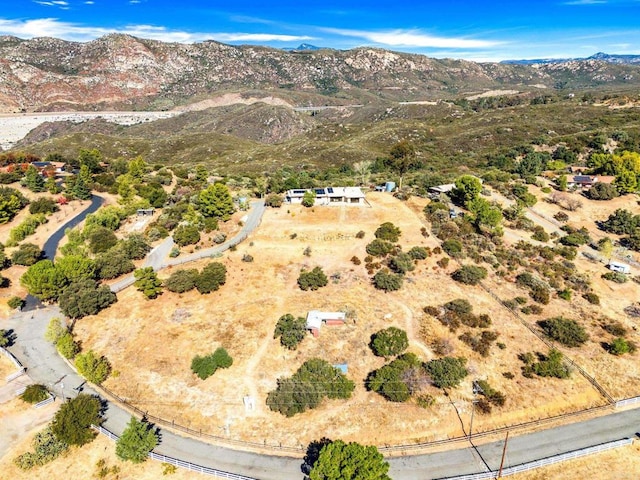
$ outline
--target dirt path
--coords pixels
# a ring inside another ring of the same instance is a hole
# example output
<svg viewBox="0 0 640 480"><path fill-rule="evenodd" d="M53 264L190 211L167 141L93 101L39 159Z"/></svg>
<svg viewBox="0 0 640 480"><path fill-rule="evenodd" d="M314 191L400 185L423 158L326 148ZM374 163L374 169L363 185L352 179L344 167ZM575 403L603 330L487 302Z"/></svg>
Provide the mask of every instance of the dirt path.
<svg viewBox="0 0 640 480"><path fill-rule="evenodd" d="M426 359L430 359L434 357L433 352L425 344L420 341L420 337L416 334L415 329L415 325L413 313L409 307L404 304L400 302L395 302L399 309L404 313L405 325L405 329L407 333L408 337L410 341L410 346L414 346L421 350L425 355Z"/></svg>

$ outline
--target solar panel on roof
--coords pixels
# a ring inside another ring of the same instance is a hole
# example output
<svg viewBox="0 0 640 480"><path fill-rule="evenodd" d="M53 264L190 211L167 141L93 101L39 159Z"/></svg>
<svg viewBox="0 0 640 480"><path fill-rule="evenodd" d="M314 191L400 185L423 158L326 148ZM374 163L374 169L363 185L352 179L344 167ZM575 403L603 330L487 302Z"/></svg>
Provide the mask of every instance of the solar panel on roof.
<svg viewBox="0 0 640 480"><path fill-rule="evenodd" d="M327 191L329 192L327 193L333 194L334 192L333 187L328 187Z"/></svg>

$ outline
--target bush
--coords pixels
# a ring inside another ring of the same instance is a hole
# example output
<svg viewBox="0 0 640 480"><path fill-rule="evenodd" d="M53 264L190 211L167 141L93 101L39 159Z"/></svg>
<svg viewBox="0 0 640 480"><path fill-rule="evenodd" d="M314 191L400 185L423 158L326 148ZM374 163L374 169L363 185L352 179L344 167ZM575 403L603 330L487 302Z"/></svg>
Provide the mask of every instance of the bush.
<svg viewBox="0 0 640 480"><path fill-rule="evenodd" d="M365 237L366 234L365 233L363 230L361 230L357 232L355 236L357 239L361 239Z"/></svg>
<svg viewBox="0 0 640 480"><path fill-rule="evenodd" d="M116 294L111 291L108 285L104 285L98 286L97 282L91 279L83 279L73 282L65 287L60 295L58 300L61 311L68 317L72 319L78 319L90 315L94 315L116 302L117 300Z"/></svg>
<svg viewBox="0 0 640 480"><path fill-rule="evenodd" d="M22 309L26 303L25 300L20 297L16 296L11 296L7 302L7 305L12 309Z"/></svg>
<svg viewBox="0 0 640 480"><path fill-rule="evenodd" d="M207 294L217 290L226 283L226 267L221 262L212 262L205 266L196 279L196 289L202 294Z"/></svg>
<svg viewBox="0 0 640 480"><path fill-rule="evenodd" d="M80 446L90 442L95 438L96 434L90 427L93 425L99 425L103 422L100 414L102 407L100 399L97 397L85 394L80 394L75 398L71 399L62 405L54 417L51 426L52 432L58 440L70 445L76 445Z"/></svg>
<svg viewBox="0 0 640 480"><path fill-rule="evenodd" d="M133 272L136 269L134 263L122 252L110 250L112 251L101 254L96 257L95 264L96 271L98 278L106 280L116 278L122 275Z"/></svg>
<svg viewBox="0 0 640 480"><path fill-rule="evenodd" d="M569 347L576 347L582 345L588 340L589 336L582 326L575 321L561 317L557 317L537 322L547 336Z"/></svg>
<svg viewBox="0 0 640 480"><path fill-rule="evenodd" d="M50 214L59 211L59 208L57 204L52 198L42 197L31 202L29 206L29 213L33 215L36 214Z"/></svg>
<svg viewBox="0 0 640 480"><path fill-rule="evenodd" d="M539 303L546 305L550 302L550 296L549 289L543 286L539 285L530 290L530 295L533 300Z"/></svg>
<svg viewBox="0 0 640 480"><path fill-rule="evenodd" d="M569 219L569 217L567 213L560 211L561 212L557 212L553 217L555 219L560 222L567 222Z"/></svg>
<svg viewBox="0 0 640 480"><path fill-rule="evenodd" d="M390 327L388 328L377 332L371 336L370 348L373 350L374 355L383 357L387 359L393 356L397 356L403 352L408 348L408 338L406 332L396 327Z"/></svg>
<svg viewBox="0 0 640 480"><path fill-rule="evenodd" d="M471 265L465 265L460 268L452 273L452 277L454 280L464 284L472 285L476 285L480 283L480 282L487 277L487 270L482 267Z"/></svg>
<svg viewBox="0 0 640 480"><path fill-rule="evenodd" d="M125 239L121 241L118 247L121 252L130 260L139 260L144 259L151 250L151 246L146 241L143 235L134 233L130 235Z"/></svg>
<svg viewBox="0 0 640 480"><path fill-rule="evenodd" d="M103 226L99 226L91 229L87 236L87 239L89 243L89 250L94 254L106 252L117 244L117 236L109 229Z"/></svg>
<svg viewBox="0 0 640 480"><path fill-rule="evenodd" d="M531 365L531 371L537 375L543 377L553 377L562 379L570 377L570 371L563 359L562 353L552 348L547 356L539 355L539 361Z"/></svg>
<svg viewBox="0 0 640 480"><path fill-rule="evenodd" d="M91 349L87 352L82 354L78 354L75 359L75 365L79 373L89 381L95 384L99 385L107 379L111 371L111 367L106 357L102 356L98 357Z"/></svg>
<svg viewBox="0 0 640 480"><path fill-rule="evenodd" d="M408 252L408 254L411 259L418 260L423 260L429 257L430 253L429 252L426 248L418 246L413 246Z"/></svg>
<svg viewBox="0 0 640 480"><path fill-rule="evenodd" d="M162 293L162 281L158 278L157 274L153 269L153 267L144 267L146 268L141 268L134 271L134 277L135 279L134 286L145 295L147 299L154 299Z"/></svg>
<svg viewBox="0 0 640 480"><path fill-rule="evenodd" d="M49 393L47 389L44 385L38 384L33 384L27 386L25 390L20 396L21 400L31 404L36 404L49 398Z"/></svg>
<svg viewBox="0 0 640 480"><path fill-rule="evenodd" d="M373 278L373 283L375 288L382 290L386 292L399 290L402 286L403 282L403 275L391 273L388 269L382 269L375 274Z"/></svg>
<svg viewBox="0 0 640 480"><path fill-rule="evenodd" d="M32 442L33 452L27 452L15 458L14 463L23 470L28 470L34 467L44 465L52 461L58 457L68 449L67 443L57 439L52 430L51 426L47 426L43 431L37 433Z"/></svg>
<svg viewBox="0 0 640 480"><path fill-rule="evenodd" d="M403 402L408 401L412 394L417 392L423 387L428 385L429 381L428 377L423 365L414 354L403 354L388 364L370 373L365 382L367 389L378 393L390 401L395 402Z"/></svg>
<svg viewBox="0 0 640 480"><path fill-rule="evenodd" d="M488 356L492 344L498 337L498 333L487 330L485 330L478 336L467 331L458 338L471 347L473 351L478 353L484 357Z"/></svg>
<svg viewBox="0 0 640 480"><path fill-rule="evenodd" d="M449 357L442 357L444 358L431 360L425 364L425 369L429 374L434 385L439 388L449 388L457 386L463 378L464 378L469 374L465 367L466 359L462 357L457 358Z"/></svg>
<svg viewBox="0 0 640 480"><path fill-rule="evenodd" d="M185 269L183 270L178 270L172 273L168 279L163 282L165 287L170 291L176 293L183 293L191 290L195 288L197 279L200 273L195 269Z"/></svg>
<svg viewBox="0 0 640 480"><path fill-rule="evenodd" d="M321 267L317 266L313 270L309 271L303 271L300 275L297 281L300 288L305 291L310 290L314 291L328 284L328 280Z"/></svg>
<svg viewBox="0 0 640 480"><path fill-rule="evenodd" d="M626 329L621 323L616 321L617 322L612 322L602 325L602 328L608 333L617 337L624 337L627 333Z"/></svg>
<svg viewBox="0 0 640 480"><path fill-rule="evenodd" d="M290 350L295 350L305 337L306 335L306 319L302 317L295 318L292 314L285 314L279 318L274 331L274 339L280 338L280 344Z"/></svg>
<svg viewBox="0 0 640 480"><path fill-rule="evenodd" d="M216 351L209 355L202 357L197 355L192 359L191 368L192 372L196 374L200 379L204 380L211 376L219 369L229 368L233 364L233 360L224 348L219 347Z"/></svg>
<svg viewBox="0 0 640 480"><path fill-rule="evenodd" d="M615 185L600 182L596 182L586 193L587 197L593 200L609 200L618 197L619 195L618 191Z"/></svg>
<svg viewBox="0 0 640 480"><path fill-rule="evenodd" d="M608 346L607 351L612 354L618 356L628 353L632 353L636 351L636 345L632 342L628 341L622 337L618 337L611 342Z"/></svg>
<svg viewBox="0 0 640 480"><path fill-rule="evenodd" d="M414 260L406 253L402 253L402 252L391 258L388 263L390 268L397 273L403 275L411 271L415 270Z"/></svg>
<svg viewBox="0 0 640 480"><path fill-rule="evenodd" d="M290 378L279 378L276 390L270 392L267 396L266 403L272 411L276 411L288 417L318 407L326 396L331 399L349 399L356 385L337 369L324 360L315 358L306 361L301 366Z"/></svg>
<svg viewBox="0 0 640 480"><path fill-rule="evenodd" d="M548 242L550 238L548 233L545 231L543 227L537 226L534 228L534 232L532 236L532 239L537 241L544 242Z"/></svg>
<svg viewBox="0 0 640 480"><path fill-rule="evenodd" d="M248 254L244 254L242 257L242 261L248 263L252 262L254 261L254 257L252 255Z"/></svg>
<svg viewBox="0 0 640 480"><path fill-rule="evenodd" d="M269 207L276 208L277 208L281 207L284 201L284 198L280 195L275 193L271 193L266 196L265 201L265 205Z"/></svg>
<svg viewBox="0 0 640 480"><path fill-rule="evenodd" d="M21 244L17 250L13 252L11 259L12 263L16 265L28 266L32 266L43 258L44 252L37 245L29 243Z"/></svg>
<svg viewBox="0 0 640 480"><path fill-rule="evenodd" d="M80 344L73 339L72 333L68 331L60 337L56 343L56 347L59 353L63 356L68 359L73 359L80 351Z"/></svg>
<svg viewBox="0 0 640 480"><path fill-rule="evenodd" d="M564 300L569 301L571 300L572 295L572 291L569 289L565 289L557 292L558 297Z"/></svg>
<svg viewBox="0 0 640 480"><path fill-rule="evenodd" d="M393 244L387 241L379 239L375 239L365 247L367 254L377 257L383 257L389 254L394 248Z"/></svg>
<svg viewBox="0 0 640 480"><path fill-rule="evenodd" d="M613 282L622 284L628 281L628 277L624 274L620 272L608 272L606 273L601 275L602 278Z"/></svg>
<svg viewBox="0 0 640 480"><path fill-rule="evenodd" d="M450 256L456 258L461 256L463 251L463 245L459 240L455 239L447 239L442 244L442 249Z"/></svg>
<svg viewBox="0 0 640 480"><path fill-rule="evenodd" d="M188 224L186 225L179 225L174 232L173 237L175 243L182 247L195 244L200 241L200 235L198 227L194 225Z"/></svg>
<svg viewBox="0 0 640 480"><path fill-rule="evenodd" d="M23 220L19 225L10 230L8 245L16 245L23 240L36 232L37 227L45 223L48 221L44 213L38 213L40 214L30 215Z"/></svg>
<svg viewBox="0 0 640 480"><path fill-rule="evenodd" d="M590 304L595 305L600 305L600 299L598 295L592 292L587 292L582 295L584 299L588 301Z"/></svg>
<svg viewBox="0 0 640 480"><path fill-rule="evenodd" d="M351 258L351 262L355 265L360 265L362 263L360 259L356 256L354 256Z"/></svg>
<svg viewBox="0 0 640 480"><path fill-rule="evenodd" d="M378 239L390 242L395 244L399 239L401 233L400 229L390 222L385 222L378 227L374 233L374 236Z"/></svg>

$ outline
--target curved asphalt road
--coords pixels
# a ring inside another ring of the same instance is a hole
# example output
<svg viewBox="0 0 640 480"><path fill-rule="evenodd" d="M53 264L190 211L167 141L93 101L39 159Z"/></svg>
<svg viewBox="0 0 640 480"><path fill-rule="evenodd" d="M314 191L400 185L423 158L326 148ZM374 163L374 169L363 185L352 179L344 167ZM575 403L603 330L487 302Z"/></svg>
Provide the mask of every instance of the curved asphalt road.
<svg viewBox="0 0 640 480"><path fill-rule="evenodd" d="M43 247L44 257L53 261L55 257L59 243L64 236L67 229L74 227L84 220L88 214L93 213L101 206L104 200L103 198L96 195L92 195L91 201L88 207L86 208L77 215L65 223L48 238ZM22 310L27 312L36 309L43 308L43 304L36 298L30 295L26 296L24 309Z"/></svg>
<svg viewBox="0 0 640 480"><path fill-rule="evenodd" d="M633 409L590 420L512 438L507 452L507 465L514 465L596 444L632 436L640 429L640 409ZM17 342L9 349L28 369L28 374L35 382L47 385L57 394L68 398L77 395L79 389L85 382L57 353L54 346L44 340L44 332L51 317L61 316L58 307L49 307L33 312L19 312L3 322L3 328L12 328L17 336ZM161 430L161 443L154 452L196 464L263 480L301 480L301 458L280 457L250 453L208 444L192 438L183 437L170 431ZM503 442L493 442L474 449L470 447L424 455L390 458L390 476L395 480L431 479L486 471L486 465L495 470L499 465ZM117 435L122 433L130 417L127 412L114 403L108 402L105 417L105 427ZM89 387L85 387L84 393L97 393ZM323 432L318 432L319 439Z"/></svg>

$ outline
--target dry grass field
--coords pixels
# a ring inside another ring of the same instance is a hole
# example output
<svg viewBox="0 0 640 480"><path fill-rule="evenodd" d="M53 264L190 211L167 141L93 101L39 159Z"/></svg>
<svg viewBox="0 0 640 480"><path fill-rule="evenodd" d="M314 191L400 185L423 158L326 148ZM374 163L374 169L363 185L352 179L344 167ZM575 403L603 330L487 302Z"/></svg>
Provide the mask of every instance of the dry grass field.
<svg viewBox="0 0 640 480"><path fill-rule="evenodd" d="M219 258L228 268L228 282L218 291L203 297L195 291L180 295L166 292L155 301L147 301L133 288L119 294L119 302L99 315L78 321L75 332L85 345L109 357L115 372L105 385L144 411L221 437L227 424L231 438L270 444L304 445L323 431L324 435L379 444L426 441L462 435L470 419L471 380L482 378L507 395L507 404L488 416L476 415L475 432L600 405L605 403L589 383L576 373L570 380L523 378L517 354L527 351L547 352L545 345L480 287L463 286L450 280L453 263L445 270L435 265L439 255L426 259L408 276L401 291L386 294L373 288L364 266L349 262L354 255L363 260L366 246L375 230L383 221L393 221L403 232L400 242L405 250L415 245L435 247L438 239L421 235L420 199L406 204L384 194L370 194L371 208L287 206L267 211L259 229L235 251ZM430 347L435 339L448 338L455 349L453 355L467 357L470 376L447 397L433 387L427 391L436 397L438 403L427 411L414 404L394 404L364 389L363 382L367 374L385 362L371 354L367 344L372 333L392 325L405 329L410 337L410 350L426 361L434 357ZM358 385L350 401L328 401L320 408L289 419L269 411L265 403L267 393L275 388L278 377L291 375L306 359L316 357L348 365L348 376ZM504 349L493 348L488 358L475 354L456 337L435 319L423 313L423 306L440 305L454 298L467 298L474 306L474 313L489 313ZM596 341L582 347L565 351L618 397L636 394L640 388L635 356L616 358L606 353ZM285 313L303 316L311 309L345 310L354 314L344 327L325 327L318 338L308 336L295 352L286 351L273 338L274 323ZM235 360L233 366L201 382L189 369L193 355L211 353L217 346L224 346ZM555 298L540 316L526 317L528 322L562 313L578 319L604 313L604 307L593 308L579 297L570 303ZM295 283L301 269L320 265L331 279L328 286L315 292L302 292ZM510 280L490 276L485 284L505 300L523 294ZM586 325L593 338L603 337L599 327L590 320ZM254 396L256 409L246 412L242 397ZM255 257L251 264L240 261L245 252ZM361 229L367 234L363 240L354 237ZM624 286L632 296L636 285ZM188 268L204 266L205 260ZM302 254L310 246L310 257ZM509 371L514 379L502 376Z"/></svg>

